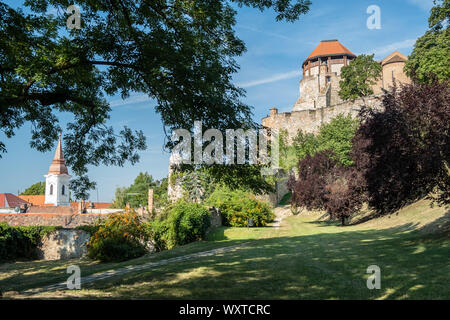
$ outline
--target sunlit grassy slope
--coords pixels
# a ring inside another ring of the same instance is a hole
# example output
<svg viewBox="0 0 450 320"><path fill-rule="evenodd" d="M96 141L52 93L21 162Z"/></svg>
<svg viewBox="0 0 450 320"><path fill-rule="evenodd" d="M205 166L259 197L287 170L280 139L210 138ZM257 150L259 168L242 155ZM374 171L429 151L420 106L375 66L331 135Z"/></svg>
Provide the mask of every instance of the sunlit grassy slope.
<svg viewBox="0 0 450 320"><path fill-rule="evenodd" d="M320 213L303 212L299 215L286 218L280 228L219 228L209 235L208 241L193 244L119 264L102 264L81 260L74 260L63 262L19 262L0 266L0 287L4 291L17 291L63 280L67 277L64 269L71 264L80 264L83 275L131 264L138 264L244 242L249 244L229 253L169 264L87 285L80 291L63 291L40 294L38 298L80 298L211 299L450 299L450 214L447 209L440 207L431 208L428 201L420 201L405 208L396 214L343 227L336 223L324 220ZM378 265L381 269L381 290L369 290L366 285L368 275L366 271L369 265ZM356 217L352 222L364 221L364 217ZM14 293L8 293L7 297L19 297Z"/></svg>

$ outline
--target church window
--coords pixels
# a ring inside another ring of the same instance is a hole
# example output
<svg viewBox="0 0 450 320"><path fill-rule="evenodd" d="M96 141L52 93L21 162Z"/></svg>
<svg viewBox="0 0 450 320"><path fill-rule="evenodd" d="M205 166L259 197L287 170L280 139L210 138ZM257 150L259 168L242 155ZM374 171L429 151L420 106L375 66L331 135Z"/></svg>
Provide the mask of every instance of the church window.
<svg viewBox="0 0 450 320"><path fill-rule="evenodd" d="M63 185L62 188L62 195L65 195L65 185Z"/></svg>
<svg viewBox="0 0 450 320"><path fill-rule="evenodd" d="M50 185L50 195L53 195L53 185Z"/></svg>

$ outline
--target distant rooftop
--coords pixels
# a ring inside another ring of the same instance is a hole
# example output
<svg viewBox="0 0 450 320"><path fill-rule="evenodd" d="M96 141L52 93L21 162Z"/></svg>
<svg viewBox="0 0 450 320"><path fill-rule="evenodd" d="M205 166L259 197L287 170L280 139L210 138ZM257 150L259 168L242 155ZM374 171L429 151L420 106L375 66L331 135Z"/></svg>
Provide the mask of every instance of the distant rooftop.
<svg viewBox="0 0 450 320"><path fill-rule="evenodd" d="M306 62L313 59L320 57L334 56L341 55L345 55L353 57L356 57L353 53L337 40L333 39L334 40L322 40L319 44L308 57L305 61Z"/></svg>

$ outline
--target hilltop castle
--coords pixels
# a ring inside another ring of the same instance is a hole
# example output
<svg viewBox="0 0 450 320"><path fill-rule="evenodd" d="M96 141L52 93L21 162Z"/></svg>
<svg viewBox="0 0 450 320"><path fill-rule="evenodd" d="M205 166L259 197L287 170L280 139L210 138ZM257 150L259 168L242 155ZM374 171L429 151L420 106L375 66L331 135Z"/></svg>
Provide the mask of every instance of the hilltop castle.
<svg viewBox="0 0 450 320"><path fill-rule="evenodd" d="M373 107L379 107L381 102L379 97L383 90L388 90L395 83L409 83L410 79L405 74L403 70L407 57L396 50L380 62L382 69L381 77L373 87L374 95L366 98L364 102L360 99L353 101L343 101L339 96L339 87L341 68L348 65L356 56L337 40L323 40L302 63L303 77L300 82L300 96L294 105L292 112L279 113L275 107L270 110L270 115L262 119L262 125L269 128L286 130L291 138L296 135L300 129L306 132L316 133L322 124L329 121L340 113L356 115L363 104Z"/></svg>

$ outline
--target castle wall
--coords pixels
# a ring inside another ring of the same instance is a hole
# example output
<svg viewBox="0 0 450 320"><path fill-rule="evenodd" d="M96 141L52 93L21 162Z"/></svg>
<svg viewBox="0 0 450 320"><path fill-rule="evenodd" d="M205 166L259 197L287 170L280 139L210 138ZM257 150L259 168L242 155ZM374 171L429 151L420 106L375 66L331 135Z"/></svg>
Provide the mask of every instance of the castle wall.
<svg viewBox="0 0 450 320"><path fill-rule="evenodd" d="M328 123L339 114L349 115L350 114L354 117L356 117L360 109L364 104L364 102L361 98L354 101L347 101L328 107L321 108L314 110L306 110L281 113L273 113L272 115L262 119L262 125L269 128L288 131L288 139L290 140L295 137L300 129L304 132L317 134L319 131L322 124ZM377 108L381 108L381 99L377 96L374 96L365 98L365 103L368 107Z"/></svg>

